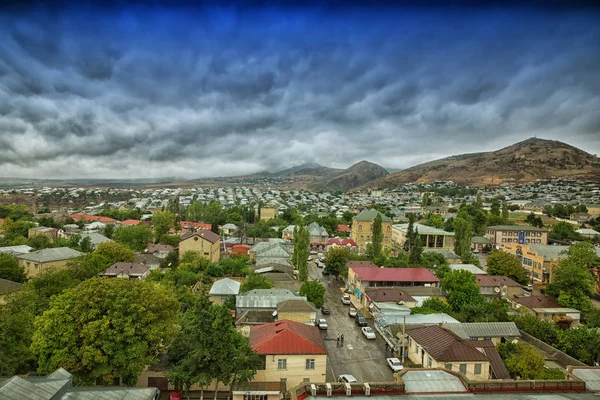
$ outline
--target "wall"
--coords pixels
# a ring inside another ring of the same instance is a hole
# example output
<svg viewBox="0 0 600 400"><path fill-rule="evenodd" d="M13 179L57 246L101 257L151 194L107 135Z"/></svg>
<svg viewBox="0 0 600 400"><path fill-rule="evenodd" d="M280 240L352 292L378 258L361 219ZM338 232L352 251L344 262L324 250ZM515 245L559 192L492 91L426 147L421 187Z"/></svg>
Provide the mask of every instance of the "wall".
<svg viewBox="0 0 600 400"><path fill-rule="evenodd" d="M220 259L220 247L219 249L220 242L211 243L211 242L201 237L197 236L193 236L184 240L179 243L179 254L180 260L187 251L192 251L197 253L209 259L211 262L218 263Z"/></svg>
<svg viewBox="0 0 600 400"><path fill-rule="evenodd" d="M294 387L302 383L305 378L309 378L311 382L322 382L326 381L326 375L327 355L266 355L266 366L265 370L259 370L254 377L253 381L266 382L276 382L283 378L287 378L287 388ZM287 359L287 369L283 370L278 370L278 359ZM306 370L306 359L315 359L315 369L311 370Z"/></svg>
<svg viewBox="0 0 600 400"><path fill-rule="evenodd" d="M277 212L277 208L273 207L262 207L260 211L260 220L263 221L267 221L276 217Z"/></svg>
<svg viewBox="0 0 600 400"><path fill-rule="evenodd" d="M373 221L362 221L354 220L351 229L351 235L357 246L357 250L360 254L366 250L366 244L372 241L372 229ZM391 221L382 221L383 241L383 248L391 248L392 244L392 238L393 234Z"/></svg>
<svg viewBox="0 0 600 400"><path fill-rule="evenodd" d="M521 330L520 329L521 336L521 340L530 344L534 346L540 350L546 353L546 358L555 359L563 368L567 366L586 366L586 364L574 358L546 343L536 338Z"/></svg>
<svg viewBox="0 0 600 400"><path fill-rule="evenodd" d="M19 266L24 268L27 276L31 278L37 275L50 269L55 269L57 270L64 269L68 260L64 260L42 263L35 262L22 259L18 259Z"/></svg>
<svg viewBox="0 0 600 400"><path fill-rule="evenodd" d="M302 323L308 323L316 321L316 312L278 312L278 320L289 320Z"/></svg>

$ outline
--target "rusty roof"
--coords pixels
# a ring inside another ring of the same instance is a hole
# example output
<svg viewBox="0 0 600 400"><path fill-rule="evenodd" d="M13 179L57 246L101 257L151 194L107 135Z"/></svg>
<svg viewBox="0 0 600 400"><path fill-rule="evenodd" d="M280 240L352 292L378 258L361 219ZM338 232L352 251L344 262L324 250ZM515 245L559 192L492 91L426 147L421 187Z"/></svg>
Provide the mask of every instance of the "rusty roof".
<svg viewBox="0 0 600 400"><path fill-rule="evenodd" d="M416 342L423 347L426 352L438 362L456 362L491 361L488 357L474 348L466 344L456 335L450 331L439 326L435 325L421 328L416 328L407 330L407 334Z"/></svg>
<svg viewBox="0 0 600 400"><path fill-rule="evenodd" d="M523 296L515 297L514 301L529 309L538 308L549 308L562 307L554 297L540 294L541 295Z"/></svg>
<svg viewBox="0 0 600 400"><path fill-rule="evenodd" d="M217 234L211 231L206 229L199 230L201 231L187 233L181 236L180 241L183 241L190 238L195 236L203 238L207 240L212 243L218 242L220 240L220 236Z"/></svg>
<svg viewBox="0 0 600 400"><path fill-rule="evenodd" d="M407 302L412 302L416 301L413 297L406 293L401 290L394 288L367 288L365 293L372 301L377 302L398 302L402 301Z"/></svg>

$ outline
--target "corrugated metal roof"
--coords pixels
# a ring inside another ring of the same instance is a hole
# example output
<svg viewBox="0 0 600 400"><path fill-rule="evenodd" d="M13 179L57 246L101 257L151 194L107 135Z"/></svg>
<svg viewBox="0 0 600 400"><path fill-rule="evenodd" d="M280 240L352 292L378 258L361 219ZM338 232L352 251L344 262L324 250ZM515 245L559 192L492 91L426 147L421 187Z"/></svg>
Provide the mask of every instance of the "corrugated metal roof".
<svg viewBox="0 0 600 400"><path fill-rule="evenodd" d="M276 309L278 303L288 299L301 299L306 300L306 296L299 296L289 290L267 289L256 289L251 291L239 294L236 298L236 308L241 308Z"/></svg>
<svg viewBox="0 0 600 400"><path fill-rule="evenodd" d="M0 247L0 253L2 253L6 252L14 254L21 253L27 253L32 252L33 248L27 245L19 245L15 246L10 246Z"/></svg>
<svg viewBox="0 0 600 400"><path fill-rule="evenodd" d="M65 260L78 257L85 254L67 247L60 247L58 248L52 248L44 249L29 253L25 254L18 255L17 258L29 261L44 263L42 262L48 262Z"/></svg>
<svg viewBox="0 0 600 400"><path fill-rule="evenodd" d="M240 283L229 278L225 278L214 282L209 292L209 295L236 295L239 293Z"/></svg>
<svg viewBox="0 0 600 400"><path fill-rule="evenodd" d="M519 297L515 297L514 301L519 304L525 307L530 309L539 308L556 308L561 306L555 298L551 296L545 295L539 294L541 295L523 296Z"/></svg>
<svg viewBox="0 0 600 400"><path fill-rule="evenodd" d="M21 400L25 399L30 400L49 400L51 399L62 390L69 388L71 384L69 379L55 379L43 378L33 382L27 380L16 376L14 376L3 383L0 387L0 399L5 400Z"/></svg>
<svg viewBox="0 0 600 400"><path fill-rule="evenodd" d="M449 266L452 271L461 270L466 270L476 275L487 275L487 273L473 264L450 264Z"/></svg>
<svg viewBox="0 0 600 400"><path fill-rule="evenodd" d="M414 229L418 231L420 235L428 235L449 236L455 236L454 232L448 232L437 228L424 225L417 223L414 224ZM397 224L393 225L393 227L405 233L408 231L408 222L403 224Z"/></svg>
<svg viewBox="0 0 600 400"><path fill-rule="evenodd" d="M499 287L503 286L512 287L520 287L521 285L513 280L505 276L476 275L476 284L482 287Z"/></svg>
<svg viewBox="0 0 600 400"><path fill-rule="evenodd" d="M140 388L112 387L102 388L92 387L90 388L76 388L72 389L61 398L61 400L153 400L159 392L157 388Z"/></svg>
<svg viewBox="0 0 600 400"><path fill-rule="evenodd" d="M584 381L585 381L587 390L596 391L600 391L600 368L593 368L572 368L572 374Z"/></svg>
<svg viewBox="0 0 600 400"><path fill-rule="evenodd" d="M250 334L250 346L259 354L271 354L275 355L284 354L328 354L317 327L293 321L285 320L257 326L252 328Z"/></svg>
<svg viewBox="0 0 600 400"><path fill-rule="evenodd" d="M300 299L289 299L278 303L277 308L277 312L316 312L316 308L312 304L306 300Z"/></svg>
<svg viewBox="0 0 600 400"><path fill-rule="evenodd" d="M407 330L407 335L411 337L414 341L424 348L427 353L438 362L479 361L489 361L489 358L475 349L463 343L459 337L450 331L439 326L435 325L421 328L415 328Z"/></svg>
<svg viewBox="0 0 600 400"><path fill-rule="evenodd" d="M519 330L514 322L486 322L482 323L447 323L443 326L463 339L493 337L521 337Z"/></svg>
<svg viewBox="0 0 600 400"><path fill-rule="evenodd" d="M463 393L468 391L462 382L457 376L442 370L408 370L401 377L405 385L405 391L408 393L435 393L439 392L452 393Z"/></svg>
<svg viewBox="0 0 600 400"><path fill-rule="evenodd" d="M381 322L383 326L394 325L402 325L405 320L406 325L438 325L441 323L458 323L460 322L449 315L444 313L437 313L435 314L415 314L404 316L397 316L391 315L381 318Z"/></svg>
<svg viewBox="0 0 600 400"><path fill-rule="evenodd" d="M353 220L360 221L373 221L379 213L380 216L381 214L382 221L387 222L391 221L392 219L386 215L381 213L378 211L374 209L366 209L368 210L364 210L353 218Z"/></svg>
<svg viewBox="0 0 600 400"><path fill-rule="evenodd" d="M414 282L429 283L438 282L439 280L435 275L425 268L382 268L360 267L353 267L352 269L357 276L364 282L369 282L373 281L378 282Z"/></svg>

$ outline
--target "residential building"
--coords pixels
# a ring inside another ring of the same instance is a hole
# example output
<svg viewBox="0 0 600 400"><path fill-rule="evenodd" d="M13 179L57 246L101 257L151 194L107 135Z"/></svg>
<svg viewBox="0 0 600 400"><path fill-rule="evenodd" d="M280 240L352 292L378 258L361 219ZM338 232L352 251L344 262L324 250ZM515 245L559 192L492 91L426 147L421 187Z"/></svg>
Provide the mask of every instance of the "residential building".
<svg viewBox="0 0 600 400"><path fill-rule="evenodd" d="M382 244L383 248L392 248L392 219L374 209L368 209L363 211L354 217L353 220L351 236L355 242L359 253L366 251L366 245L372 242L373 226L373 222L378 215L380 215L382 220L383 242Z"/></svg>
<svg viewBox="0 0 600 400"><path fill-rule="evenodd" d="M60 247L58 248L52 248L44 249L28 253L16 255L19 264L25 271L26 275L30 278L48 270L53 269L59 270L64 268L69 260L82 256L85 254L67 247Z"/></svg>
<svg viewBox="0 0 600 400"><path fill-rule="evenodd" d="M560 259L566 258L569 246L549 245L526 245L511 243L507 243L502 246L502 251L515 255L521 259L522 266L529 272L533 281L539 281L547 283L552 281L552 275L555 267Z"/></svg>
<svg viewBox="0 0 600 400"><path fill-rule="evenodd" d="M0 247L0 253L8 253L14 255L32 252L33 248L27 245L18 245L16 246L10 246Z"/></svg>
<svg viewBox="0 0 600 400"><path fill-rule="evenodd" d="M473 264L450 264L449 267L451 271L463 270L467 270L475 275L487 275L487 273L475 265Z"/></svg>
<svg viewBox="0 0 600 400"><path fill-rule="evenodd" d="M345 232L349 234L351 233L351 227L347 225L343 224L338 224L336 230L338 232Z"/></svg>
<svg viewBox="0 0 600 400"><path fill-rule="evenodd" d="M28 237L30 238L38 236L46 236L52 242L57 238L62 231L60 229L41 226L38 227L28 228Z"/></svg>
<svg viewBox="0 0 600 400"><path fill-rule="evenodd" d="M317 317L317 308L305 299L286 299L277 304L277 320L288 320L308 324L313 324Z"/></svg>
<svg viewBox="0 0 600 400"><path fill-rule="evenodd" d="M600 216L600 204L587 204L586 206L588 214L592 215L592 216L596 217Z"/></svg>
<svg viewBox="0 0 600 400"><path fill-rule="evenodd" d="M222 230L224 235L233 235L238 229L238 228L235 224L229 223L224 225L223 224Z"/></svg>
<svg viewBox="0 0 600 400"><path fill-rule="evenodd" d="M287 388L292 388L304 382L326 382L327 351L317 327L287 320L251 327L249 339L250 345L261 357L263 362L253 379L254 382L275 382L279 383L282 379L286 380Z"/></svg>
<svg viewBox="0 0 600 400"><path fill-rule="evenodd" d="M130 262L117 262L109 267L99 274L99 276L104 277L118 278L125 279L138 279L145 280L150 271L151 270L149 266L142 264Z"/></svg>
<svg viewBox="0 0 600 400"><path fill-rule="evenodd" d="M522 287L520 284L509 278L504 276L495 276L483 275L475 275L476 283L480 288L480 292L483 296L497 298L511 298L522 293Z"/></svg>
<svg viewBox="0 0 600 400"><path fill-rule="evenodd" d="M421 244L424 248L443 248L452 249L454 246L454 232L449 232L422 224L415 223L414 228L418 233L420 238ZM392 242L399 247L403 247L407 239L408 223L402 224L394 224L392 227Z"/></svg>
<svg viewBox="0 0 600 400"><path fill-rule="evenodd" d="M580 229L576 230L576 233L578 233L582 236L586 238L594 238L600 236L600 232L596 231L597 230L586 228L582 228L584 229Z"/></svg>
<svg viewBox="0 0 600 400"><path fill-rule="evenodd" d="M440 280L426 268L388 268L366 267L352 267L348 269L348 283L357 297L362 298L367 288L378 287L409 286L437 286Z"/></svg>
<svg viewBox="0 0 600 400"><path fill-rule="evenodd" d="M441 368L459 372L469 379L477 381L483 381L491 379L498 375L502 377L508 376L506 369L502 363L496 365L497 371L493 371L491 367L491 358L486 354L497 352L493 345L478 346L480 341L465 341L449 330L439 326L427 326L429 327L416 328L407 330L408 340L408 356L411 361L426 368Z"/></svg>
<svg viewBox="0 0 600 400"><path fill-rule="evenodd" d="M326 250L329 250L331 248L341 247L345 247L351 250L355 249L356 247L356 243L350 238L339 238L335 237L337 238L332 238L328 241Z"/></svg>
<svg viewBox="0 0 600 400"><path fill-rule="evenodd" d="M155 244L151 243L146 247L147 248L143 251L148 254L152 254L161 259L166 257L171 251L175 250L175 247L170 245L160 244Z"/></svg>
<svg viewBox="0 0 600 400"><path fill-rule="evenodd" d="M209 292L210 300L215 303L221 304L225 302L228 298L238 296L241 283L229 278L224 278L214 282Z"/></svg>
<svg viewBox="0 0 600 400"><path fill-rule="evenodd" d="M277 214L277 207L273 206L264 206L260 208L260 220L263 221L268 221L268 220L276 218Z"/></svg>
<svg viewBox="0 0 600 400"><path fill-rule="evenodd" d="M255 310L268 311L272 313L277 310L277 306L282 302L289 299L306 300L308 299L304 296L300 296L290 290L278 289L255 289L250 291L238 294L236 297L236 309L238 318L244 313L251 310Z"/></svg>
<svg viewBox="0 0 600 400"><path fill-rule="evenodd" d="M114 241L110 239L103 235L99 233L93 232L82 232L78 234L80 235L82 239L86 237L89 237L91 241L93 249L97 249L100 243L112 242Z"/></svg>
<svg viewBox="0 0 600 400"><path fill-rule="evenodd" d="M134 263L143 264L149 267L150 269L151 270L158 269L162 260L162 259L157 257L153 254L135 254L134 261Z"/></svg>
<svg viewBox="0 0 600 400"><path fill-rule="evenodd" d="M417 301L412 296L398 288L390 287L392 288L382 288L374 287L372 288L366 288L365 293L362 299L363 301L362 306L366 308L371 308L376 307L376 303L392 303L396 304L400 303L409 309L416 307Z"/></svg>
<svg viewBox="0 0 600 400"><path fill-rule="evenodd" d="M482 322L480 323L446 323L442 326L451 331L463 340L491 340L495 345L519 338L521 335L519 330L514 322Z"/></svg>
<svg viewBox="0 0 600 400"><path fill-rule="evenodd" d="M578 213L574 213L569 216L570 221L575 221L579 223L584 223L589 221L595 217L587 213L580 212Z"/></svg>
<svg viewBox="0 0 600 400"><path fill-rule="evenodd" d="M540 319L551 319L560 324L564 323L568 326L577 326L580 322L581 313L577 309L562 307L554 297L540 294L541 295L523 296L517 296L512 299L512 304L513 308L523 311L535 316Z"/></svg>
<svg viewBox="0 0 600 400"><path fill-rule="evenodd" d="M287 227L282 230L282 239L291 241L292 240L293 240L295 225L288 225Z"/></svg>
<svg viewBox="0 0 600 400"><path fill-rule="evenodd" d="M179 258L181 259L186 252L191 251L196 253L206 258L213 263L218 263L220 259L220 236L209 230L201 230L196 232L187 233L181 236L179 244Z"/></svg>
<svg viewBox="0 0 600 400"><path fill-rule="evenodd" d="M500 246L506 243L533 244L539 244L548 245L548 231L549 230L530 226L524 226L499 225L486 227L484 236L490 240L491 240L493 245Z"/></svg>
<svg viewBox="0 0 600 400"><path fill-rule="evenodd" d="M328 241L329 237L328 233L326 229L315 222L313 222L306 227L309 234L309 241L312 246L325 246Z"/></svg>
<svg viewBox="0 0 600 400"><path fill-rule="evenodd" d="M0 278L0 306L6 303L5 299L7 295L12 294L10 293L16 292L22 289L24 285L21 283L15 282L5 279Z"/></svg>

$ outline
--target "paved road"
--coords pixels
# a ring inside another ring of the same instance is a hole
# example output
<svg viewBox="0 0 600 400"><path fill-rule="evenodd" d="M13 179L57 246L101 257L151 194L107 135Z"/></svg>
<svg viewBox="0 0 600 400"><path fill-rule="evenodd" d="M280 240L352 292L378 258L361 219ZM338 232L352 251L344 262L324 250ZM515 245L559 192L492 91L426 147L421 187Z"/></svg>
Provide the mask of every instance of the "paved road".
<svg viewBox="0 0 600 400"><path fill-rule="evenodd" d="M340 374L351 374L360 382L389 382L393 380L392 372L386 363L385 348L385 343L377 332L377 340L367 340L362 334L359 327L355 324L354 319L348 316L348 310L350 306L343 305L340 301L342 282L332 279L331 287L327 289L325 303L330 307L331 315L322 316L328 320L328 330L322 333L328 353L328 361L327 382L335 381ZM309 274L311 278L321 280L326 287L329 277L324 277L314 263L309 262ZM339 345L336 339L338 334L344 334L344 346ZM373 321L369 321L371 326Z"/></svg>

